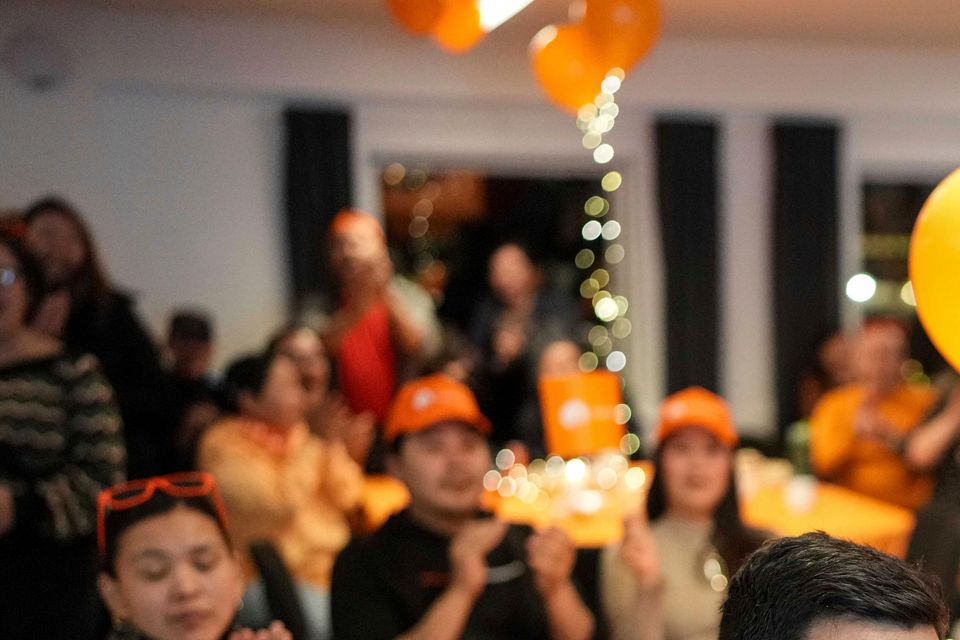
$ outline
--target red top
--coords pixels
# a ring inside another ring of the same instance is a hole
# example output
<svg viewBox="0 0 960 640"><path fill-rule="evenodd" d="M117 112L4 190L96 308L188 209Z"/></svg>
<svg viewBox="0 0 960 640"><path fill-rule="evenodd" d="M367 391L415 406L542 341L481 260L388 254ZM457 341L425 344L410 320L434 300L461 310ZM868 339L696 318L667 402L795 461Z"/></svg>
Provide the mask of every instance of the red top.
<svg viewBox="0 0 960 640"><path fill-rule="evenodd" d="M384 420L395 388L397 376L397 357L391 336L388 308L385 303L379 303L370 307L359 320L343 336L337 361L340 388L351 410L357 413L368 411L373 413L380 423Z"/></svg>

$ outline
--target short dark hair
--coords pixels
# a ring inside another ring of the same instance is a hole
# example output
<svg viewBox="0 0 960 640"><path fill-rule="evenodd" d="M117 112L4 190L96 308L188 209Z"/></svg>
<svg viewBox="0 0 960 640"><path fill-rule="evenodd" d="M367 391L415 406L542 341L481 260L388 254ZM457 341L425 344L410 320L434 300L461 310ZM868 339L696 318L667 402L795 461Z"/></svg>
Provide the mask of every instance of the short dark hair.
<svg viewBox="0 0 960 640"><path fill-rule="evenodd" d="M170 319L168 335L169 339L176 339L191 340L203 342L210 342L213 338L213 325L208 315L202 311L182 309L175 312Z"/></svg>
<svg viewBox="0 0 960 640"><path fill-rule="evenodd" d="M226 369L223 382L223 397L227 410L235 413L239 412L239 398L241 393L247 392L256 396L262 392L268 376L271 365L275 359L282 356L278 354L262 353L258 354L245 356L233 361Z"/></svg>
<svg viewBox="0 0 960 640"><path fill-rule="evenodd" d="M116 562L119 545L122 535L133 526L151 517L166 514L179 507L187 508L209 517L215 522L228 548L232 548L231 541L226 528L226 523L222 520L216 507L209 497L175 497L158 490L144 503L135 507L118 511L108 511L104 521L105 544L100 558L101 570L116 578Z"/></svg>
<svg viewBox="0 0 960 640"><path fill-rule="evenodd" d="M723 606L719 640L802 640L817 620L843 619L862 620L910 629L917 626L933 626L941 640L947 635L949 614L937 579L894 557L871 548L816 532L769 542L752 555L731 581L726 602Z"/></svg>

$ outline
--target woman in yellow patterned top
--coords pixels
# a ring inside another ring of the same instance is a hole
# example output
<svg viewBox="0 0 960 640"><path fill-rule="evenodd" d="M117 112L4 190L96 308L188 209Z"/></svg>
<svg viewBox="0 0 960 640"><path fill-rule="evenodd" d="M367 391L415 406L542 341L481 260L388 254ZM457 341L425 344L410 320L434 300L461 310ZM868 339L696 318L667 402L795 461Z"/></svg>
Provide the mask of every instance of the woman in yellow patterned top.
<svg viewBox="0 0 960 640"><path fill-rule="evenodd" d="M199 467L214 474L223 494L237 550L248 550L250 543L262 539L273 542L296 579L313 638L325 638L329 628L328 612L329 588L333 560L350 539L349 514L359 508L363 483L361 469L349 456L342 442L322 439L310 433L304 419L304 391L297 367L291 359L282 355L262 355L242 359L228 368L225 382L235 415L212 426L201 439L198 458ZM254 627L270 619L265 609L262 582L253 582L247 592L241 622ZM246 564L248 578L255 577L249 559Z"/></svg>

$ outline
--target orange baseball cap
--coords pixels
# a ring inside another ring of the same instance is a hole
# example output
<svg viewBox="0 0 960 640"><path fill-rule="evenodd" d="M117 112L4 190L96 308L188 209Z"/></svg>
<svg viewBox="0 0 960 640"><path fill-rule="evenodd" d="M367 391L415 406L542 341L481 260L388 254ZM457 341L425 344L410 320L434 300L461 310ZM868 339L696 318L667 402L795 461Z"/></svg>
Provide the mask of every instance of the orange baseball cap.
<svg viewBox="0 0 960 640"><path fill-rule="evenodd" d="M732 448L738 444L739 440L728 404L719 396L701 387L689 387L666 398L661 406L658 428L658 443L662 443L679 430L686 427L697 427L705 429L726 445Z"/></svg>
<svg viewBox="0 0 960 640"><path fill-rule="evenodd" d="M388 411L384 431L384 438L387 443L394 441L398 436L419 432L445 422L453 422L462 423L474 428L484 435L489 435L491 428L489 420L482 414L472 391L465 385L443 374L435 374L409 382L398 391Z"/></svg>

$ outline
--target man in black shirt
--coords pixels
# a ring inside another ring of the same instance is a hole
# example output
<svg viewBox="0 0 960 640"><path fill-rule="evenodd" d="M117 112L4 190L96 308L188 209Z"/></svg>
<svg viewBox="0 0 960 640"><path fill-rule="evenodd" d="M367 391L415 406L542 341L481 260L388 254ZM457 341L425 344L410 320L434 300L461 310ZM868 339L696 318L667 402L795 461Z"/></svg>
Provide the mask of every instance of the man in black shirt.
<svg viewBox="0 0 960 640"><path fill-rule="evenodd" d="M400 390L387 416L384 437L391 450L387 466L410 489L410 508L392 517L370 538L353 541L339 556L334 567L331 592L334 637L338 640L403 638L492 640L503 638L585 640L593 633L594 621L570 578L577 554L568 536L556 527L535 533L526 527L512 526L481 513L482 479L491 462L486 440L490 427L471 392L463 385L440 374L411 382Z"/></svg>

